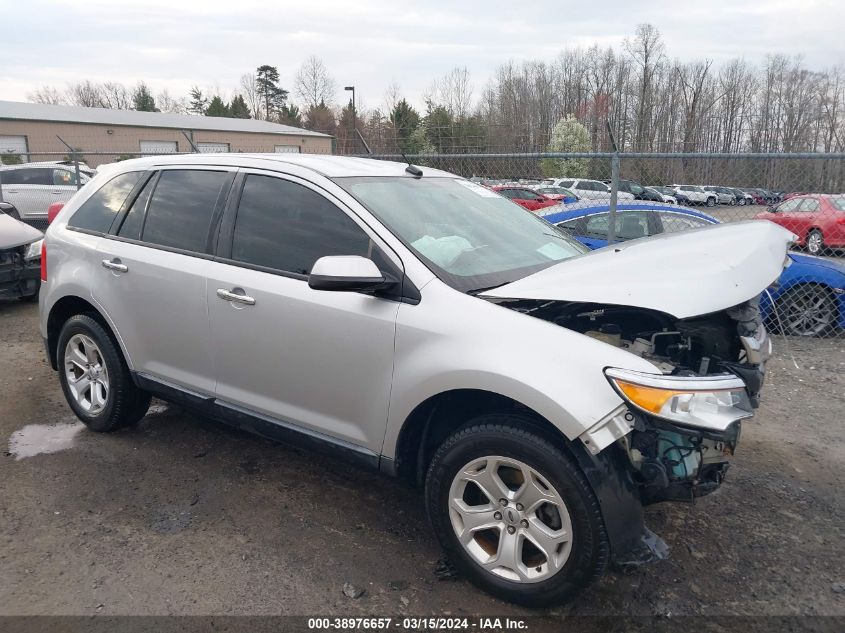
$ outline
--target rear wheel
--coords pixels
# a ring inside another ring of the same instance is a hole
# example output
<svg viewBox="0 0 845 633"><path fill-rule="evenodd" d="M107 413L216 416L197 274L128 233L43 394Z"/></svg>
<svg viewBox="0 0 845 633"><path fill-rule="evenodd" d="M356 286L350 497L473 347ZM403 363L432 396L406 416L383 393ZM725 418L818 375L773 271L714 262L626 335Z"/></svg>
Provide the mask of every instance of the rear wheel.
<svg viewBox="0 0 845 633"><path fill-rule="evenodd" d="M77 417L93 431L108 432L136 423L147 413L151 398L150 394L141 390L133 383L127 366L116 342L112 336L98 321L86 314L72 316L64 325L60 333L57 350L60 382L67 401Z"/></svg>
<svg viewBox="0 0 845 633"><path fill-rule="evenodd" d="M706 205L707 207L711 207L715 206L716 202L716 201L714 197L708 197L706 201Z"/></svg>
<svg viewBox="0 0 845 633"><path fill-rule="evenodd" d="M813 255L819 255L823 251L824 245L823 235L821 231L817 229L813 229L808 234L806 242L808 252Z"/></svg>
<svg viewBox="0 0 845 633"><path fill-rule="evenodd" d="M531 430L524 418L497 414L481 416L448 438L435 453L426 478L426 500L429 517L440 542L454 566L472 582L497 597L526 606L539 607L558 604L575 596L605 570L609 555L609 546L598 503L584 476L568 455L552 442Z"/></svg>
<svg viewBox="0 0 845 633"><path fill-rule="evenodd" d="M836 303L830 292L824 287L815 285L803 285L789 290L777 302L777 307L780 318L780 322L786 334L798 336L823 336L827 334L831 334L836 327L837 319L837 312Z"/></svg>

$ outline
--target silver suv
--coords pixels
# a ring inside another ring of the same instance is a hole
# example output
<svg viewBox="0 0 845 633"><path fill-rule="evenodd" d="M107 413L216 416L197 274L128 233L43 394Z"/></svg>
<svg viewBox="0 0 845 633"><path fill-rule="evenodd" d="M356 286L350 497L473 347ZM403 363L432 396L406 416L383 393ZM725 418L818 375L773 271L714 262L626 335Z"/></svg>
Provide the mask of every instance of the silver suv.
<svg viewBox="0 0 845 633"><path fill-rule="evenodd" d="M29 163L8 166L0 164L0 185L4 202L13 206L10 215L26 222L41 221L45 226L50 205L57 202L66 202L78 191L75 165L62 162L45 162L43 163ZM94 171L86 166L81 166L79 174L79 183L84 186L94 175Z"/></svg>
<svg viewBox="0 0 845 633"><path fill-rule="evenodd" d="M740 421L753 416L771 343L760 320L757 296L780 275L792 234L770 222L734 223L620 244L591 253L562 231L483 186L437 170L390 162L328 156L220 154L142 158L106 167L64 207L46 233L39 321L48 355L71 409L92 431L109 432L142 419L153 395L263 435L326 450L420 486L435 533L457 571L498 597L526 605L550 605L571 598L614 562L641 560L665 553L643 523L643 505L664 500L689 500L719 487L739 439Z"/></svg>

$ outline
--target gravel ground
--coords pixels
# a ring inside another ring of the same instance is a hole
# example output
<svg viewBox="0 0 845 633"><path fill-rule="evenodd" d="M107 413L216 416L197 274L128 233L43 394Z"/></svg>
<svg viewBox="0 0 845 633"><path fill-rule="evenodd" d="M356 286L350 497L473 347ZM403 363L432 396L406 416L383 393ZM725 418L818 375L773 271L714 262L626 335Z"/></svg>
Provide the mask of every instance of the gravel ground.
<svg viewBox="0 0 845 633"><path fill-rule="evenodd" d="M136 428L101 436L76 426L43 353L34 305L0 302L0 433L9 447L0 465L0 614L150 614L525 615L531 612L490 598L461 579L439 580L434 573L440 552L426 521L418 493L393 480L216 425L159 402ZM845 615L845 467L845 444L842 433L845 396L845 339L790 340L795 366L782 339L771 365L763 406L755 420L746 425L736 459L723 489L693 505L665 504L647 509L647 524L672 546L670 559L629 573L610 572L575 603L549 614L646 615ZM341 591L345 582L367 590L360 598L349 598ZM49 440L53 452L21 457Z"/></svg>

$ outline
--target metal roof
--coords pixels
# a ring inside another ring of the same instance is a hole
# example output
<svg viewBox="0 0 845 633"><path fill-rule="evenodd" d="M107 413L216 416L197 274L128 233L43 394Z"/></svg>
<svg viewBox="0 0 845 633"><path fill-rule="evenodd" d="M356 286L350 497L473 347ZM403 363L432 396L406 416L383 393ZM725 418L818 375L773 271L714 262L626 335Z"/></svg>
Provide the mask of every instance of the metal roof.
<svg viewBox="0 0 845 633"><path fill-rule="evenodd" d="M24 102L0 101L0 120L26 120L141 127L172 128L183 130L202 130L320 137L331 138L328 135L300 128L260 120L202 116L89 107L57 105Z"/></svg>

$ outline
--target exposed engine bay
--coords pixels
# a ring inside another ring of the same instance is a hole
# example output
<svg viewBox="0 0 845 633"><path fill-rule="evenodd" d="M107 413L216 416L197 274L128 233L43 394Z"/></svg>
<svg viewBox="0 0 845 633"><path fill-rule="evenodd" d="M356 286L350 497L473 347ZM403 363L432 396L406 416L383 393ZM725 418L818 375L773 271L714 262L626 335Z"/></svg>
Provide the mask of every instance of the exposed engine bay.
<svg viewBox="0 0 845 633"><path fill-rule="evenodd" d="M540 318L622 349L648 360L666 376L703 377L734 375L744 382L747 393L748 415L758 404L770 344L759 312L759 296L725 311L683 319L652 310L627 306L528 300L498 300L501 305ZM613 417L602 422L602 428L584 435L593 438L584 442L595 453L614 441L626 455L635 479L640 486L643 504L666 500L689 500L712 492L721 484L739 438L741 424L737 422L723 429L696 427L682 424L630 407L620 407ZM598 444L594 440L602 437L607 438Z"/></svg>

